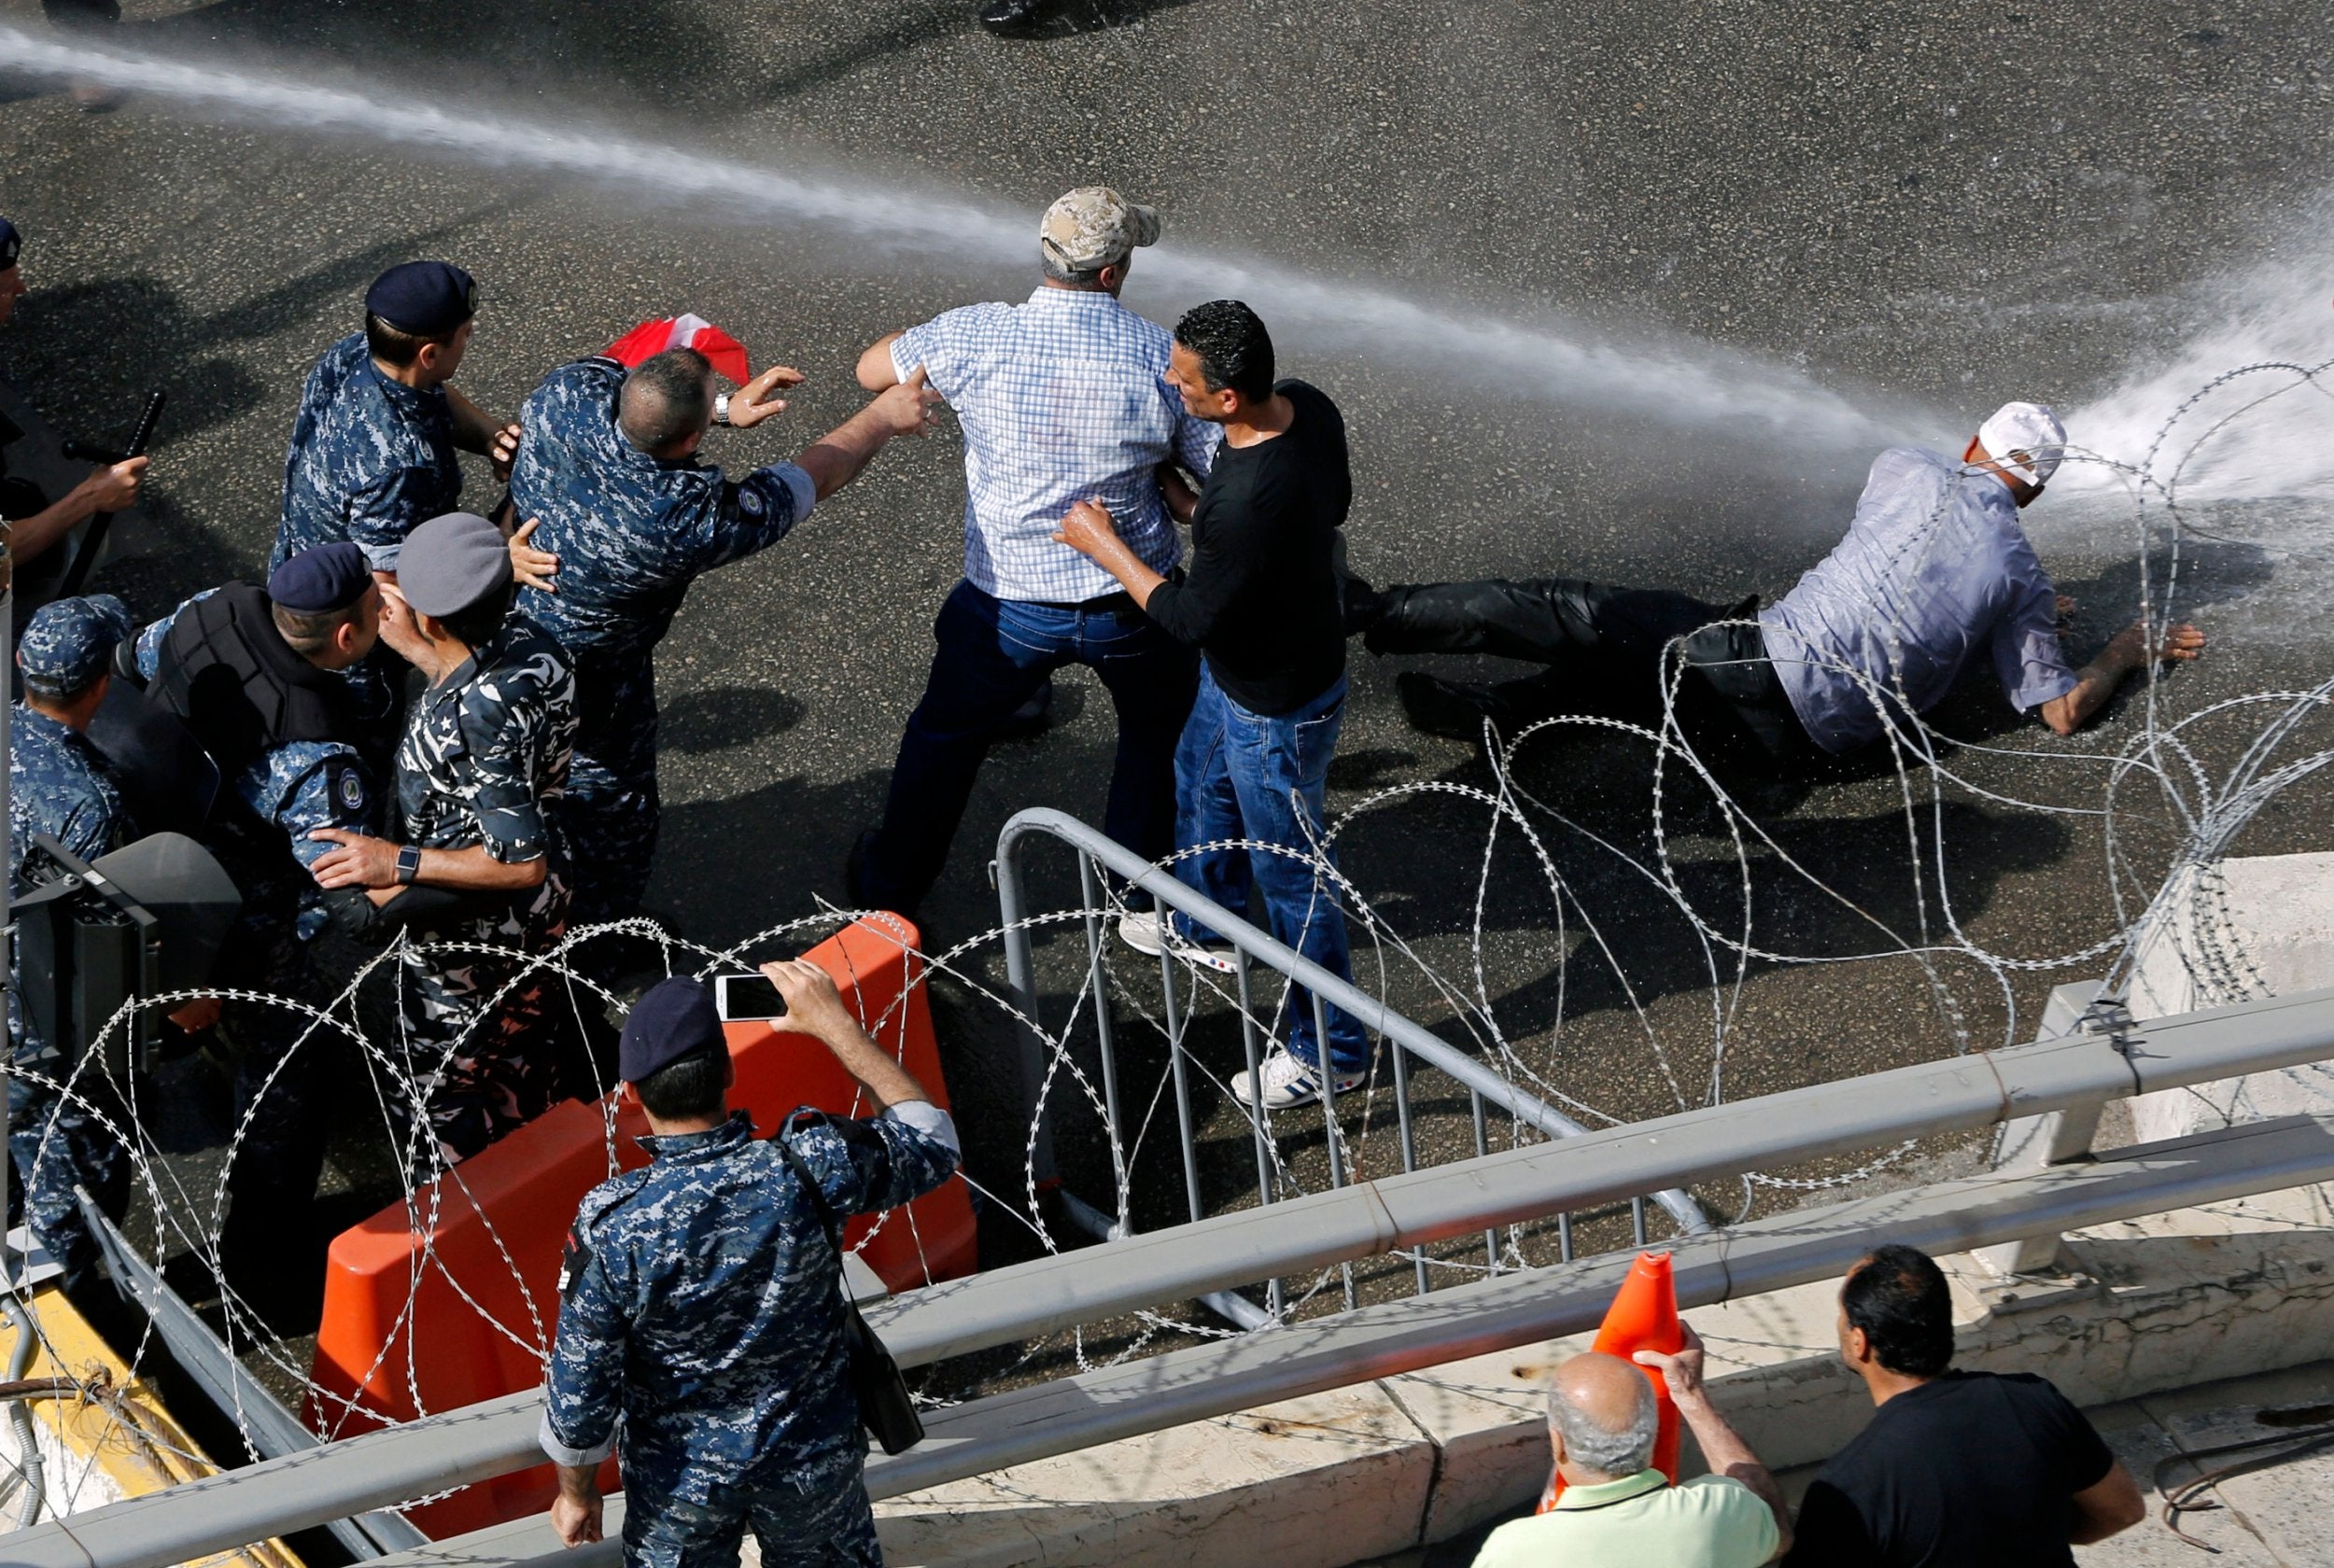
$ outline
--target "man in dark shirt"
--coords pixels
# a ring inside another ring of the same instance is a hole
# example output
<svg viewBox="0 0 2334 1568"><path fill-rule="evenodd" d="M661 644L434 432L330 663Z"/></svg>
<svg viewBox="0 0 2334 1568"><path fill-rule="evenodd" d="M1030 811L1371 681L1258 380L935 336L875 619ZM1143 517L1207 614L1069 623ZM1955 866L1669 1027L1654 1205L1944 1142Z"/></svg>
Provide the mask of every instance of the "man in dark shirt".
<svg viewBox="0 0 2334 1568"><path fill-rule="evenodd" d="M1948 1286L1938 1266L1913 1248L1889 1244L1861 1261L1843 1282L1838 1330L1843 1358L1863 1379L1878 1410L1870 1425L1821 1469L1803 1501L1788 1568L2072 1568L2071 1545L2093 1544L2143 1520L2146 1509L2137 1485L2078 1410L2047 1381L2032 1374L1952 1373L1953 1337Z"/></svg>
<svg viewBox="0 0 2334 1568"><path fill-rule="evenodd" d="M1194 308L1176 326L1168 375L1189 413L1225 431L1203 488L1195 496L1171 467L1160 478L1171 511L1192 527L1189 567L1162 578L1117 535L1110 513L1090 500L1073 506L1057 536L1111 573L1158 626L1204 654L1201 688L1176 752L1177 847L1176 875L1229 910L1247 909L1243 866L1264 902L1274 936L1337 975L1350 975L1347 933L1329 876L1335 860L1324 846L1326 773L1336 744L1346 690L1343 612L1334 549L1353 495L1343 419L1330 399L1299 380L1273 382L1273 351L1263 323L1242 302L1222 300ZM1310 992L1290 989L1288 1043L1232 1083L1241 1100L1274 1111L1305 1103L1320 1094L1320 1051ZM1163 945L1194 960L1229 968L1179 916L1146 912L1124 917L1119 931L1136 949L1156 955ZM1370 1047L1357 1019L1326 1007L1330 1064L1339 1092L1359 1085ZM1287 847L1285 853L1196 847L1244 839Z"/></svg>

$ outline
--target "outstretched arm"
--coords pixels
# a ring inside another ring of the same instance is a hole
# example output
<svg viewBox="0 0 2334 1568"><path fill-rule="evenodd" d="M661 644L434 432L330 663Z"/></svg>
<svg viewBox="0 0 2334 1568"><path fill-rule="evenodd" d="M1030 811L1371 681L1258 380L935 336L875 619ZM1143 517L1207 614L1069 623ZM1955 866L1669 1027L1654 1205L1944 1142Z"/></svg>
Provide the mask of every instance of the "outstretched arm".
<svg viewBox="0 0 2334 1568"><path fill-rule="evenodd" d="M2076 676L2075 688L2041 705L2041 717L2060 735L2071 735L2105 703L2127 676L2148 666L2156 658L2184 662L2200 658L2207 646L2203 633L2185 622L2166 628L2160 644L2151 655L2144 624L2135 623L2116 635Z"/></svg>
<svg viewBox="0 0 2334 1568"><path fill-rule="evenodd" d="M20 564L35 559L72 528L96 513L121 511L135 504L151 458L142 455L98 469L58 501L33 515L4 525L12 556Z"/></svg>
<svg viewBox="0 0 2334 1568"><path fill-rule="evenodd" d="M808 474L822 501L854 479L877 452L896 436L922 434L935 424L941 397L927 386L922 367L919 366L907 381L883 390L855 415L801 454L795 464Z"/></svg>
<svg viewBox="0 0 2334 1568"><path fill-rule="evenodd" d="M1704 1342L1689 1325L1682 1325L1682 1350L1673 1355L1640 1350L1634 1359L1660 1372L1680 1417L1692 1432L1712 1473L1739 1481L1765 1504L1774 1519L1779 1541L1769 1560L1781 1557L1791 1547L1793 1535L1788 1505L1771 1473L1710 1401L1702 1379L1705 1351Z"/></svg>

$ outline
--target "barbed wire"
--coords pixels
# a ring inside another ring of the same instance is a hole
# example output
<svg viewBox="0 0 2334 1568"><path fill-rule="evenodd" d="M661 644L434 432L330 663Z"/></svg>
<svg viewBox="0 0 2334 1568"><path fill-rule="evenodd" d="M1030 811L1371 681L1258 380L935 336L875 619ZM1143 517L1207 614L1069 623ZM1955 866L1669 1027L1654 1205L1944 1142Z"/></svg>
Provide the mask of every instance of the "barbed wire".
<svg viewBox="0 0 2334 1568"><path fill-rule="evenodd" d="M1514 1108L1528 1099L1594 1127L1636 1118L1643 1091L1680 1110L1721 1101L1749 1037L1742 1010L1760 971L1907 963L1955 1053L2021 1039L2020 977L2093 970L2123 996L2145 953L2167 952L2201 1006L2261 996L2271 988L2236 920L2221 861L2262 810L2334 762L2323 734L2334 683L2216 698L2180 715L2153 664L2140 680L2130 738L2107 753L2044 749L1951 735L1918 715L1902 676L1910 629L1902 606L1879 603L1872 623L1897 656L1891 679L1826 665L1884 716L1882 745L1903 828L1908 913L1895 917L1838 886L1733 793L1680 708L1689 672L1680 639L1665 657L1653 722L1577 714L1482 732L1484 780L1413 777L1367 790L1301 846L1231 837L1179 848L1163 869L1212 855L1289 858L1315 873L1318 908L1333 896L1351 931L1357 985L1389 1003L1399 994L1516 1095L1497 1114L1469 1090L1462 1150L1524 1146L1550 1136ZM666 973L712 975L864 918L891 934L916 970L913 985L862 1022L889 1049L903 1049L912 987L948 987L952 1017L980 1016L1033 1043L1040 1066L1016 1171L963 1174L977 1203L1051 1254L1068 1244L1039 1154L1050 1128L1090 1140L1114 1188L1105 1216L1121 1231L1173 1204L1174 1165L1214 1212L1413 1167L1418 1156L1420 1064L1378 1042L1361 1084L1336 1096L1336 1113L1249 1112L1233 1096L1217 1043L1237 1035L1244 1066L1308 1004L1280 974L1144 959L1134 966L1111 931L1134 907L1088 865L1080 897L924 953L893 917L826 903L726 945L708 945L642 917L576 929L545 952L403 935L362 959L322 1003L236 987L189 987L122 1006L64 1070L10 1069L88 1118L125 1151L153 1266L190 1254L214 1281L228 1351L299 1398L323 1439L426 1412L423 1287L439 1283L499 1342L541 1359L556 1320L492 1209L443 1156L417 1109L471 1036L421 1045L366 1000L401 964L486 958L501 977L472 1012L478 1029L521 988L539 985L578 1022L627 1004L590 955L617 939L647 945ZM345 1053L361 1067L401 1189L391 1201L413 1239L404 1299L370 1365L329 1388L227 1276L220 1242L232 1179L273 1085L301 1052ZM130 1040L137 1013L204 1000L286 1014L296 1038L229 1129L218 1170L192 1182L153 1135L138 1075L114 1078L109 1044ZM2042 956L1999 951L1973 933L1949 875L1953 802L2098 824L2106 917L2096 937ZM2209 443L2275 397L2327 393L2329 364L2239 366L2183 400L2137 465L2072 447L2063 461L2094 467L2128 489L2140 558L2135 621L2153 647L2181 604L2183 541L2198 536L2183 481ZM1470 865L1451 868L1466 904L1459 930L1406 930L1401 910L1347 873L1376 826L1423 810L1441 825L1477 823ZM1248 1331L1163 1308L1022 1346L969 1374L934 1373L919 1397L936 1407L1019 1379L1058 1355L1083 1370L1139 1357L1160 1344ZM1528 783L1535 758L1565 735L1639 749L1651 767L1641 843L1562 807ZM1630 969L1636 935L1621 933L1599 869L1680 921L1707 1006L1688 1031L1665 1023ZM1405 1248L1376 1265L1455 1281L1546 1263L1572 1246L1571 1216L1486 1231L1480 1250ZM1737 1212L1864 1185L1918 1152L1909 1142L1872 1151L1848 1169L1746 1172ZM1854 951L1810 951L1758 919L1763 886L1802 888L1862 932ZM1349 1265L1275 1283L1258 1319L1278 1324L1356 1299ZM1626 1035L1598 1025L1599 1071L1580 1071L1574 969L1589 963L1610 979ZM1258 1183L1199 1182L1182 1116L1210 1096L1216 1110L1193 1138L1253 1144ZM1054 987L1041 1010L995 979L1005 945L1043 945ZM1493 930L1514 931L1552 1002L1527 1018L1495 983L1520 960L1494 952ZM509 1280L467 1278L439 1241L455 1214L474 1220ZM2004 766L2099 774L2095 791L2054 800L1979 774ZM621 1163L614 1085L591 1083L608 1172ZM1905 565L1955 547L1949 490ZM853 1246L902 1226L927 1278L935 1269L912 1211L893 1211ZM1690 867L1724 862L1724 894L1697 894ZM385 1376L399 1384L403 1411L366 1394ZM2134 833L2135 797L2152 804L2151 838ZM253 1456L260 1451L249 1411L232 1412ZM2217 408L2214 393L2243 387L2242 407ZM2000 1034L1980 1039L1984 1007L2002 1017ZM146 1354L158 1329L149 1317L132 1358ZM65 1157L49 1137L35 1163Z"/></svg>

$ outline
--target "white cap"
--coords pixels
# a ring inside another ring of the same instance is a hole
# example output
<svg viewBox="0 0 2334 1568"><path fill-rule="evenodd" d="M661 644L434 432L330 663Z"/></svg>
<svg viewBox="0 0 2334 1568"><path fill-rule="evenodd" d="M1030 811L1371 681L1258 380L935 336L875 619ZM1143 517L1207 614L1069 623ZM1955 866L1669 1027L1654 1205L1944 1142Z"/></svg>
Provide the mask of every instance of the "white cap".
<svg viewBox="0 0 2334 1568"><path fill-rule="evenodd" d="M2009 402L1995 412L1981 427L1977 438L1987 455L2026 483L2038 487L2047 482L2059 466L2067 440L2065 427L2049 406L2029 402Z"/></svg>

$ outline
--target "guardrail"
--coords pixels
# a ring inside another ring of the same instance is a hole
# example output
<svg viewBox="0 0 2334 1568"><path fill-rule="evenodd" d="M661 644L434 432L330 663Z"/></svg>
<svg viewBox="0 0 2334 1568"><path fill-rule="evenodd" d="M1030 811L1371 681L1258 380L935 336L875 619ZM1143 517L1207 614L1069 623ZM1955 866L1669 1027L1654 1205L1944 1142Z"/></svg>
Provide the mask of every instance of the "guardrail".
<svg viewBox="0 0 2334 1568"><path fill-rule="evenodd" d="M1439 1071L1467 1089L1477 1155L1487 1153L1487 1106L1552 1138L1574 1138L1587 1131L1580 1123L1343 977L1339 977L1081 820L1053 808L1032 808L1017 813L1001 832L991 870L1004 931L1008 985L1024 1021L1019 1031L1023 1104L1033 1127L1032 1164L1041 1183L1054 1178L1046 1041L1043 1037L1021 854L1033 839L1059 840L1076 853L1087 957L1082 1005L1090 1003L1099 1054L1106 1133L1112 1139L1117 1192L1106 1209L1062 1190L1067 1213L1098 1237L1117 1241L1132 1232L1106 953L1106 916L1123 895L1104 893L1113 881L1192 918L1232 948L1231 1000L1240 1018L1247 1070L1255 1082L1267 1035L1252 991L1251 964L1309 992L1316 1040L1328 1040L1327 1007L1337 1006L1383 1041L1388 1052L1402 1171L1418 1169L1411 1076L1420 1066ZM1163 951L1158 964L1188 1218L1205 1219L1184 1033L1190 1020L1178 987L1184 962ZM1244 1328L1277 1320L1283 1301L1280 1279L1267 1280L1267 1310L1230 1292L1206 1292L1198 1298ZM1268 1113L1244 1107L1254 1143L1258 1207L1281 1202ZM1324 1073L1321 1102L1332 1190L1351 1182L1333 1074ZM1707 1231L1711 1223L1692 1196L1675 1187L1651 1195L1684 1235ZM1648 1240L1643 1194L1630 1195L1636 1243ZM1560 1258L1573 1256L1569 1212L1557 1214ZM1431 1288L1424 1257L1413 1262L1415 1295ZM1495 1235L1486 1232L1487 1262L1496 1272L1501 1263ZM1266 1016L1276 1015L1296 993L1287 989ZM1355 1306L1350 1272L1344 1280L1345 1307Z"/></svg>
<svg viewBox="0 0 2334 1568"><path fill-rule="evenodd" d="M868 1311L901 1362L912 1366L1272 1275L1312 1270L1497 1225L1921 1136L1969 1131L2057 1113L2087 1113L2112 1099L2334 1057L2334 988L2135 1025L2102 1011L2106 1026L2020 1046L1738 1101L1302 1197L909 1293ZM977 1400L933 1414L927 1445L869 1466L869 1488L880 1497L1237 1408L1574 1331L1592 1323L1625 1258L1616 1255L1517 1273ZM1822 1277L1882 1239L1949 1252L2334 1177L2334 1123L2299 1117L2161 1146L1852 1201L1688 1239L1679 1245L1680 1297L1690 1304ZM9 1535L5 1557L25 1568L158 1568L541 1463L534 1441L541 1397L531 1392L333 1444ZM604 1552L563 1557L569 1568L613 1561ZM412 1557L441 1561L450 1544Z"/></svg>

